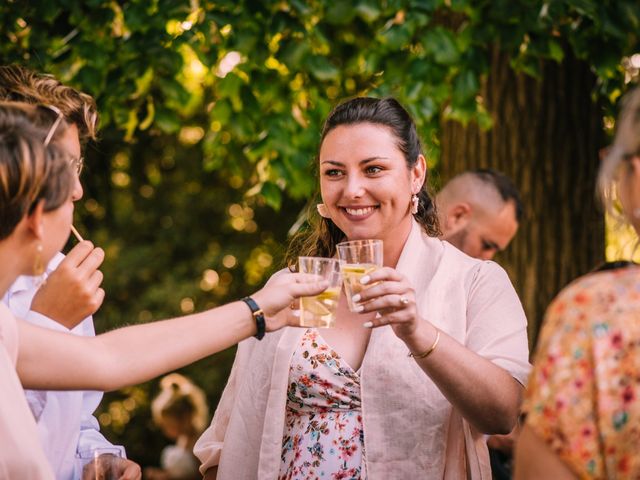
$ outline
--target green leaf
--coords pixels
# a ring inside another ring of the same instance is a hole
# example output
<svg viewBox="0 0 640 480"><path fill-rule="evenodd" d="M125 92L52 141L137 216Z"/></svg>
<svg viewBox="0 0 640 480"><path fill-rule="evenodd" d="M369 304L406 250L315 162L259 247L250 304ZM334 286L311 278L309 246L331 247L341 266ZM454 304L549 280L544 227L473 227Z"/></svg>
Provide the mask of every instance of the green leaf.
<svg viewBox="0 0 640 480"><path fill-rule="evenodd" d="M348 1L336 0L337 1L332 1L328 9L326 10L325 19L328 24L340 26L349 24L354 18L356 11Z"/></svg>
<svg viewBox="0 0 640 480"><path fill-rule="evenodd" d="M282 194L280 189L274 184L270 182L265 182L260 189L260 193L265 200L267 204L276 210L280 210L282 202Z"/></svg>
<svg viewBox="0 0 640 480"><path fill-rule="evenodd" d="M397 51L405 47L410 43L411 37L411 33L405 23L400 25L393 25L389 28L381 33L379 37L380 42L389 50Z"/></svg>
<svg viewBox="0 0 640 480"><path fill-rule="evenodd" d="M381 16L381 11L377 3L373 1L369 0L365 0L358 3L355 8L357 15L361 17L366 23L371 23L377 20Z"/></svg>
<svg viewBox="0 0 640 480"><path fill-rule="evenodd" d="M455 78L453 90L453 95L454 99L460 102L464 102L475 97L477 95L479 88L479 81L476 73L471 70L464 70Z"/></svg>
<svg viewBox="0 0 640 480"><path fill-rule="evenodd" d="M460 55L452 32L442 27L436 27L425 34L422 39L421 42L424 47L427 54L432 55L436 62L445 65L452 65L459 61Z"/></svg>
<svg viewBox="0 0 640 480"><path fill-rule="evenodd" d="M558 63L561 63L564 58L564 51L560 43L550 38L548 45L549 49L549 55L552 59Z"/></svg>
<svg viewBox="0 0 640 480"><path fill-rule="evenodd" d="M160 129L166 133L171 134L175 134L180 130L181 126L181 122L177 114L174 112L165 108L161 108L156 111L155 118L155 123Z"/></svg>
<svg viewBox="0 0 640 480"><path fill-rule="evenodd" d="M337 81L340 77L340 70L333 65L329 60L324 57L318 56L314 56L307 59L305 63L311 74L318 80L323 82L330 81Z"/></svg>

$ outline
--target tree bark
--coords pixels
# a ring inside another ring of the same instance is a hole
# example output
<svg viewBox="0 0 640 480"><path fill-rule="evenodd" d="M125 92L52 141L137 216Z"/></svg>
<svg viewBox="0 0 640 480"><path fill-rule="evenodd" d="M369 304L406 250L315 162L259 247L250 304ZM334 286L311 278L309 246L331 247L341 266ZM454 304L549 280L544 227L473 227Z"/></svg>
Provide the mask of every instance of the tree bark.
<svg viewBox="0 0 640 480"><path fill-rule="evenodd" d="M595 196L595 182L598 165L598 153L603 137L601 107L592 100L596 79L586 64L570 56L560 64L551 61L542 63L542 76L539 80L514 72L510 65L508 56L495 46L491 53L490 71L482 87L481 94L494 123L490 131L481 131L475 123L466 126L450 121L444 122L442 134L442 158L440 168L443 183L460 172L474 168L493 168L508 175L520 190L526 212L517 234L509 248L495 259L508 271L527 313L530 346L535 344L546 307L557 293L572 280L594 268L604 257L604 220Z"/></svg>

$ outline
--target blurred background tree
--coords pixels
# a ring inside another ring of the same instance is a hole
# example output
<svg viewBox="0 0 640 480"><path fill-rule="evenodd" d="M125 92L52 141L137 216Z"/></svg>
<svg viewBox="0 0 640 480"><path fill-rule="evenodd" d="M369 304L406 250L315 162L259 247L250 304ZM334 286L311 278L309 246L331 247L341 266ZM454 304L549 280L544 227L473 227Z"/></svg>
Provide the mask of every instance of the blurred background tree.
<svg viewBox="0 0 640 480"><path fill-rule="evenodd" d="M107 251L104 269L107 300L95 319L99 330L203 309L249 294L280 266L289 231L300 226L305 205L314 203L316 180L313 167L322 120L338 100L358 94L395 95L412 111L425 144L434 187L462 170L479 166L498 168L515 179L527 207L526 221L509 250L500 257L522 297L534 342L545 306L561 287L602 260L604 253L603 215L595 208L593 190L598 153L613 125L614 106L640 68L640 4L635 0L393 0L227 1L189 0L35 0L28 2L8 1L0 5L0 62L25 64L95 96L102 115L102 140L86 150L85 196L78 206L77 224L85 235ZM99 417L108 437L127 446L130 457L144 465L156 464L164 439L151 424L148 408L156 383L151 383L106 395ZM233 356L231 349L183 370L205 389L213 409L223 388Z"/></svg>

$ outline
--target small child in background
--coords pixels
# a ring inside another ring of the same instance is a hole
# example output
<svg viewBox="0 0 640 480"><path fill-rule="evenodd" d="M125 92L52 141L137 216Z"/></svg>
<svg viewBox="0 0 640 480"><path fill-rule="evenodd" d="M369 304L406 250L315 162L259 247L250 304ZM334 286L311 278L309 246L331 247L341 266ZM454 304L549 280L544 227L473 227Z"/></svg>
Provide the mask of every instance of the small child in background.
<svg viewBox="0 0 640 480"><path fill-rule="evenodd" d="M203 391L184 376L176 373L172 373L162 378L160 382L161 391L151 404L152 416L156 425L160 427L166 437L175 441L175 445L166 446L162 451L160 462L161 468L148 467L145 471L145 479L152 480L189 480L202 478L198 468L200 463L193 453L193 446L200 435L208 425L209 413L205 395Z"/></svg>

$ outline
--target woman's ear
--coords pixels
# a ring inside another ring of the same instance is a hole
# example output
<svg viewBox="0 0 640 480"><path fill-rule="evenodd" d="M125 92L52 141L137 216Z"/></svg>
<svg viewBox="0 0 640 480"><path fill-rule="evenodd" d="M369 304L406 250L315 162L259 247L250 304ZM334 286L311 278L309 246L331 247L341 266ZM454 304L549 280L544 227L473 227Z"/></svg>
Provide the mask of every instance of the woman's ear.
<svg viewBox="0 0 640 480"><path fill-rule="evenodd" d="M44 200L39 200L32 212L27 215L26 219L27 227L32 234L39 240L42 240L44 235L43 217L44 215Z"/></svg>
<svg viewBox="0 0 640 480"><path fill-rule="evenodd" d="M427 169L426 160L424 156L421 153L411 170L412 178L412 184L413 192L411 193L417 194L421 189L425 181Z"/></svg>

